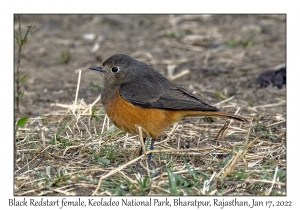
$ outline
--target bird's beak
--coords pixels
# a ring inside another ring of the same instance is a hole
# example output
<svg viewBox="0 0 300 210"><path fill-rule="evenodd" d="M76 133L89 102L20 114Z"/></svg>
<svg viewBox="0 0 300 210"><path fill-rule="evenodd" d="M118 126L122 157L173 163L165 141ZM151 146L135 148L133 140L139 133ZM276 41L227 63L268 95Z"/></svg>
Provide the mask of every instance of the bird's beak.
<svg viewBox="0 0 300 210"><path fill-rule="evenodd" d="M104 73L104 69L103 71L102 67L91 67L88 69L98 71Z"/></svg>

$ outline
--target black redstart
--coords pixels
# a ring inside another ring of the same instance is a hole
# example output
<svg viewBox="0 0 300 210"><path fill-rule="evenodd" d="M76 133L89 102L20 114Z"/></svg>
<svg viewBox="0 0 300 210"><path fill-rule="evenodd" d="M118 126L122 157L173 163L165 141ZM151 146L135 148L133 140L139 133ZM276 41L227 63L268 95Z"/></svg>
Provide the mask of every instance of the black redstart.
<svg viewBox="0 0 300 210"><path fill-rule="evenodd" d="M214 107L209 105L201 100L195 95L189 92L183 88L179 87L172 83L165 77L145 63L138 61L131 57L123 54L116 54L107 59L104 63L102 67L90 67L91 70L100 71L104 76L104 87L101 94L101 100L108 116L117 127L132 134L138 134L137 125L142 127L144 137L148 136L152 137L152 140L150 149L153 149L153 140L161 134L169 126L175 122L180 120L188 116L212 116L225 117L244 122L247 120L235 115L225 113Z"/></svg>

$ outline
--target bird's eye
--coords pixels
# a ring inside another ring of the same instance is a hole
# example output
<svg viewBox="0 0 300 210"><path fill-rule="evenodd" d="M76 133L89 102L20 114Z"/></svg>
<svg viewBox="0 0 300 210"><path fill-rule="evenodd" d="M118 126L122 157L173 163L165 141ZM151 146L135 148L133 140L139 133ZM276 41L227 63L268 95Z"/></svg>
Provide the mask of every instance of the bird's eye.
<svg viewBox="0 0 300 210"><path fill-rule="evenodd" d="M112 67L111 70L114 74L115 73L119 71L119 67Z"/></svg>

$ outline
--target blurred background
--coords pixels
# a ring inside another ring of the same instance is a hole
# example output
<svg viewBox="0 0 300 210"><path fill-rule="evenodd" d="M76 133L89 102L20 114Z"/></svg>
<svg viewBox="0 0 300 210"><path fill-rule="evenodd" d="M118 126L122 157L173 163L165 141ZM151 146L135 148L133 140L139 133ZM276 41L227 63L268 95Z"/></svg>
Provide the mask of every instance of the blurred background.
<svg viewBox="0 0 300 210"><path fill-rule="evenodd" d="M75 97L79 69L83 70L78 99L90 104L98 97L102 87L102 77L100 73L87 69L91 66L99 66L110 56L119 53L127 54L150 65L164 75L170 78L185 70L188 70L186 74L172 81L196 94L207 103L214 104L234 95L234 102L243 107L242 113L252 114L252 107L263 104L278 103L278 98L285 99L285 87L280 89L274 87L263 89L257 87L256 80L259 74L267 70L271 70L286 63L286 15L213 15L207 14L201 15L39 15L21 14L20 18L23 34L32 22L36 28L29 34L27 43L22 48L20 71L20 76L27 75L21 86L24 93L20 106L20 115L36 116L60 109L55 103L72 104ZM18 46L15 42L15 70L18 58ZM18 33L19 22L16 14L14 29ZM285 116L285 105L278 110ZM274 112L278 112L277 106Z"/></svg>

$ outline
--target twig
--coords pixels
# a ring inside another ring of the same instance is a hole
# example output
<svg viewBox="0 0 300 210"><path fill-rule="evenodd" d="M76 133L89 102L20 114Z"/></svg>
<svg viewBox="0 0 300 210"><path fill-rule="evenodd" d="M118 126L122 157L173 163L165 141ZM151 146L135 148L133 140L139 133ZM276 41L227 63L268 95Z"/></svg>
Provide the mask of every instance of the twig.
<svg viewBox="0 0 300 210"><path fill-rule="evenodd" d="M66 149L64 151L62 156L65 156L66 152L70 149L75 148L77 148L85 145L83 144L81 144L79 145L70 146L66 147Z"/></svg>
<svg viewBox="0 0 300 210"><path fill-rule="evenodd" d="M275 183L276 178L278 170L278 166L276 166L276 167L273 179L271 187L269 189L267 194L265 195L270 195L271 192Z"/></svg>
<svg viewBox="0 0 300 210"><path fill-rule="evenodd" d="M247 145L248 144L251 131L252 127L253 120L251 120L250 123L247 135L245 144Z"/></svg>
<svg viewBox="0 0 300 210"><path fill-rule="evenodd" d="M217 106L228 101L232 100L234 97L234 96L231 97L226 99L213 105L213 106Z"/></svg>
<svg viewBox="0 0 300 210"><path fill-rule="evenodd" d="M170 76L168 79L171 81L175 80L181 77L190 73L190 70L186 69L187 70L184 70L177 74L173 76Z"/></svg>
<svg viewBox="0 0 300 210"><path fill-rule="evenodd" d="M142 131L142 127L140 126L138 126L139 138L139 139L141 143L141 147L144 154L145 157L146 151L145 144L144 144ZM146 155L146 164L148 176L150 177L150 175L148 163L148 158Z"/></svg>
<svg viewBox="0 0 300 210"><path fill-rule="evenodd" d="M284 121L281 121L271 124L265 127L267 127L267 128L281 123L286 122L286 120L282 120Z"/></svg>
<svg viewBox="0 0 300 210"><path fill-rule="evenodd" d="M82 70L79 70L78 80L76 92L75 99L73 107L73 111L75 114L75 110L77 102L78 94L80 85L81 75Z"/></svg>

